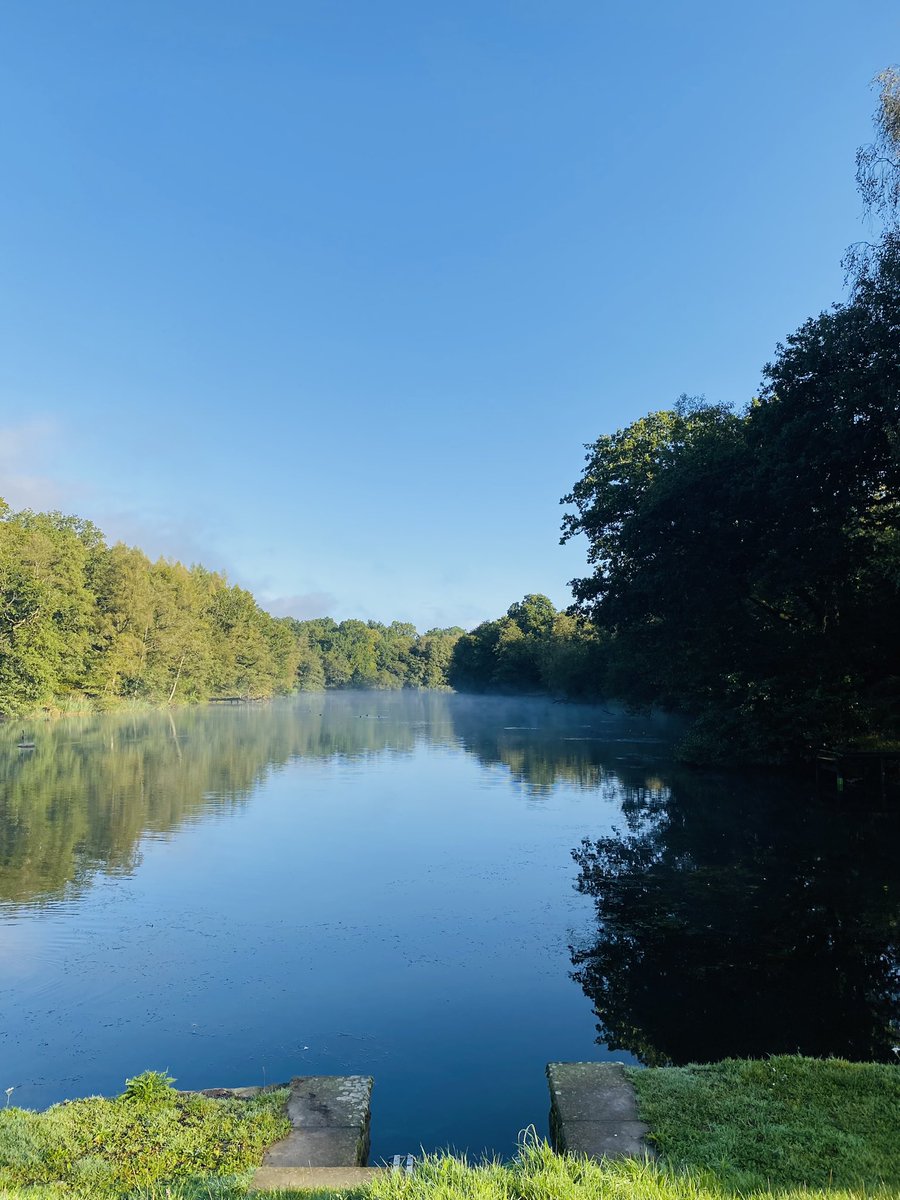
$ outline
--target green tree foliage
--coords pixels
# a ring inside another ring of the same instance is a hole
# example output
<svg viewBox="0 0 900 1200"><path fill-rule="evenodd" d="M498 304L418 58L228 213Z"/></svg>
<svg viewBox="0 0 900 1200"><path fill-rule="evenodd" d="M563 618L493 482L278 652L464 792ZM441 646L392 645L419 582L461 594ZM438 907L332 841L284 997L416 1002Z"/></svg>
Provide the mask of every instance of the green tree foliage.
<svg viewBox="0 0 900 1200"><path fill-rule="evenodd" d="M87 672L96 620L96 602L87 584L90 565L102 547L101 535L92 524L58 514L13 513L4 505L0 522L0 694L7 700L6 711L21 711L73 693Z"/></svg>
<svg viewBox="0 0 900 1200"><path fill-rule="evenodd" d="M57 513L12 512L5 504L0 509L0 713L14 715L36 709L110 702L130 696L155 701L200 700L223 694L262 698L294 688L301 652L289 624L265 613L245 590L229 585L222 575L168 561L152 562L138 550L119 544L107 546L99 530L89 522Z"/></svg>
<svg viewBox="0 0 900 1200"><path fill-rule="evenodd" d="M900 251L900 68L890 67L878 74L873 82L878 91L878 103L875 115L875 136L873 141L858 150L856 180L867 213L876 228L880 227L877 240L860 242L850 248L845 259L848 275L856 281L870 277L883 257L896 256Z"/></svg>
<svg viewBox="0 0 900 1200"><path fill-rule="evenodd" d="M482 624L456 642L447 675L453 687L467 692L534 692L576 697L590 697L600 695L602 678L602 640L591 625L575 617L556 611L551 601L541 594L530 594L510 606L505 616Z"/></svg>
<svg viewBox="0 0 900 1200"><path fill-rule="evenodd" d="M448 686L448 672L454 645L464 632L461 628L431 629L420 636L413 625L396 621L388 625L373 621L345 620L339 624L330 617L304 621L291 620L290 624L299 647L298 684L300 690L317 690L323 688L367 688L394 689L406 687L444 688Z"/></svg>
<svg viewBox="0 0 900 1200"><path fill-rule="evenodd" d="M577 510L565 517L563 537L586 534L593 573L572 583L579 611L610 639L610 691L628 700L686 709L699 717L692 752L707 758L714 749L775 761L807 751L824 740L840 742L872 732L888 738L900 735L900 589L900 257L884 254L872 274L860 279L851 299L805 324L778 349L759 398L740 416L720 406L684 401L672 412L655 413L591 445L582 477L566 499Z"/></svg>
<svg viewBox="0 0 900 1200"><path fill-rule="evenodd" d="M93 524L57 513L13 512L0 500L0 715L12 716L41 709L105 707L125 698L161 703L195 702L226 696L258 699L292 691L339 687L366 688L445 687L453 647L462 629L432 629L420 636L410 623L276 619L262 609L250 592L203 568L162 559L153 563L139 550L119 543L109 547Z"/></svg>

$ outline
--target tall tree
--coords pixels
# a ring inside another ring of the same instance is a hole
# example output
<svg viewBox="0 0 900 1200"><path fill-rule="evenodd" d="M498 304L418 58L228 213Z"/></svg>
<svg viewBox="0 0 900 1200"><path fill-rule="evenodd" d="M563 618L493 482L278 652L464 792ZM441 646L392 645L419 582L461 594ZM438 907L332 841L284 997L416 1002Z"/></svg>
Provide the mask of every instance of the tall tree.
<svg viewBox="0 0 900 1200"><path fill-rule="evenodd" d="M875 134L873 141L857 150L856 180L867 214L877 231L876 240L860 242L851 247L845 259L849 275L855 279L864 279L872 274L881 258L900 254L900 70L896 67L888 67L877 75L873 82L878 91L878 102L874 118Z"/></svg>

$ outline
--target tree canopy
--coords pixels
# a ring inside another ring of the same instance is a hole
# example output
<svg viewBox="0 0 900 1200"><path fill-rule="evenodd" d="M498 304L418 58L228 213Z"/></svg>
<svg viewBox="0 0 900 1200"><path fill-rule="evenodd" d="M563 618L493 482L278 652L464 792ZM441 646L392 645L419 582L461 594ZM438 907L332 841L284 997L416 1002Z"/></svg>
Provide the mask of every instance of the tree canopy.
<svg viewBox="0 0 900 1200"><path fill-rule="evenodd" d="M504 616L496 620L484 622L456 642L448 668L448 680L455 689L470 692L533 692L586 698L594 694L598 677L597 665L602 644L593 627L576 617L556 610L551 601L542 594L529 594L511 605Z"/></svg>
<svg viewBox="0 0 900 1200"><path fill-rule="evenodd" d="M872 273L859 281L851 299L808 321L778 348L759 396L740 415L717 405L681 404L675 411L654 413L590 446L583 474L565 500L575 508L564 520L563 538L585 534L593 573L572 583L578 610L608 637L608 688L628 700L686 709L698 716L697 747L707 757L710 735L724 750L772 760L801 753L824 740L842 742L871 732L891 738L900 734L900 458L900 258L885 253Z"/></svg>
<svg viewBox="0 0 900 1200"><path fill-rule="evenodd" d="M40 709L57 710L110 707L127 698L155 703L192 702L225 696L259 699L286 692L333 687L445 687L452 648L462 629L433 629L420 636L411 624L348 620L339 624L330 618L304 622L270 616L246 589L230 584L222 574L164 559L152 562L140 550L118 543L110 546L93 523L59 513L14 512L0 500L0 715L15 716Z"/></svg>

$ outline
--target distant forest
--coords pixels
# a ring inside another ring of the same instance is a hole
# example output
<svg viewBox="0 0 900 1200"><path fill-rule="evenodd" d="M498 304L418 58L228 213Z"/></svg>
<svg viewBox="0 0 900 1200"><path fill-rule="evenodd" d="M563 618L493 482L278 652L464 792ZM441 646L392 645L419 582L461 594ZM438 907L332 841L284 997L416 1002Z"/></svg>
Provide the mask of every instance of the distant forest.
<svg viewBox="0 0 900 1200"><path fill-rule="evenodd" d="M498 621L485 623L467 638L461 628L432 629L420 634L411 623L351 620L275 618L261 608L249 591L233 585L220 573L163 559L153 562L142 551L119 543L110 546L92 522L59 513L14 512L0 500L0 715L13 716L44 710L61 712L114 707L127 700L155 703L189 703L230 696L252 699L326 688L461 688L469 690L548 691L581 696L589 692L595 640L592 629L579 619L558 612L545 596L529 595Z"/></svg>
<svg viewBox="0 0 900 1200"><path fill-rule="evenodd" d="M0 501L0 714L19 715L41 709L63 711L110 707L124 700L170 703L197 702L225 696L256 698L326 687L445 687L453 647L463 630L432 630L420 635L410 624L275 618L262 609L249 591L230 584L222 574L162 559L153 563L140 550L117 544L108 547L100 530L90 522L58 513L13 512Z"/></svg>

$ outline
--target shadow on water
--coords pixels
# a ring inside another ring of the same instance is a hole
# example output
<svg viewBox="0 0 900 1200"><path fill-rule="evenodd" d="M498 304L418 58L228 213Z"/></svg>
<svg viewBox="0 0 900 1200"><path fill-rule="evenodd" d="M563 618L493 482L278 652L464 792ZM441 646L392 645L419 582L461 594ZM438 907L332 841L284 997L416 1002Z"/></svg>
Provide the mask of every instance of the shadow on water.
<svg viewBox="0 0 900 1200"><path fill-rule="evenodd" d="M586 840L572 852L578 867L577 889L595 900L596 930L590 939L572 949L574 976L594 1005L599 1041L614 1049L626 1049L651 1066L787 1053L894 1061L900 991L900 812L818 799L803 783L676 772L670 788L632 789L622 804L627 826L611 836Z"/></svg>

